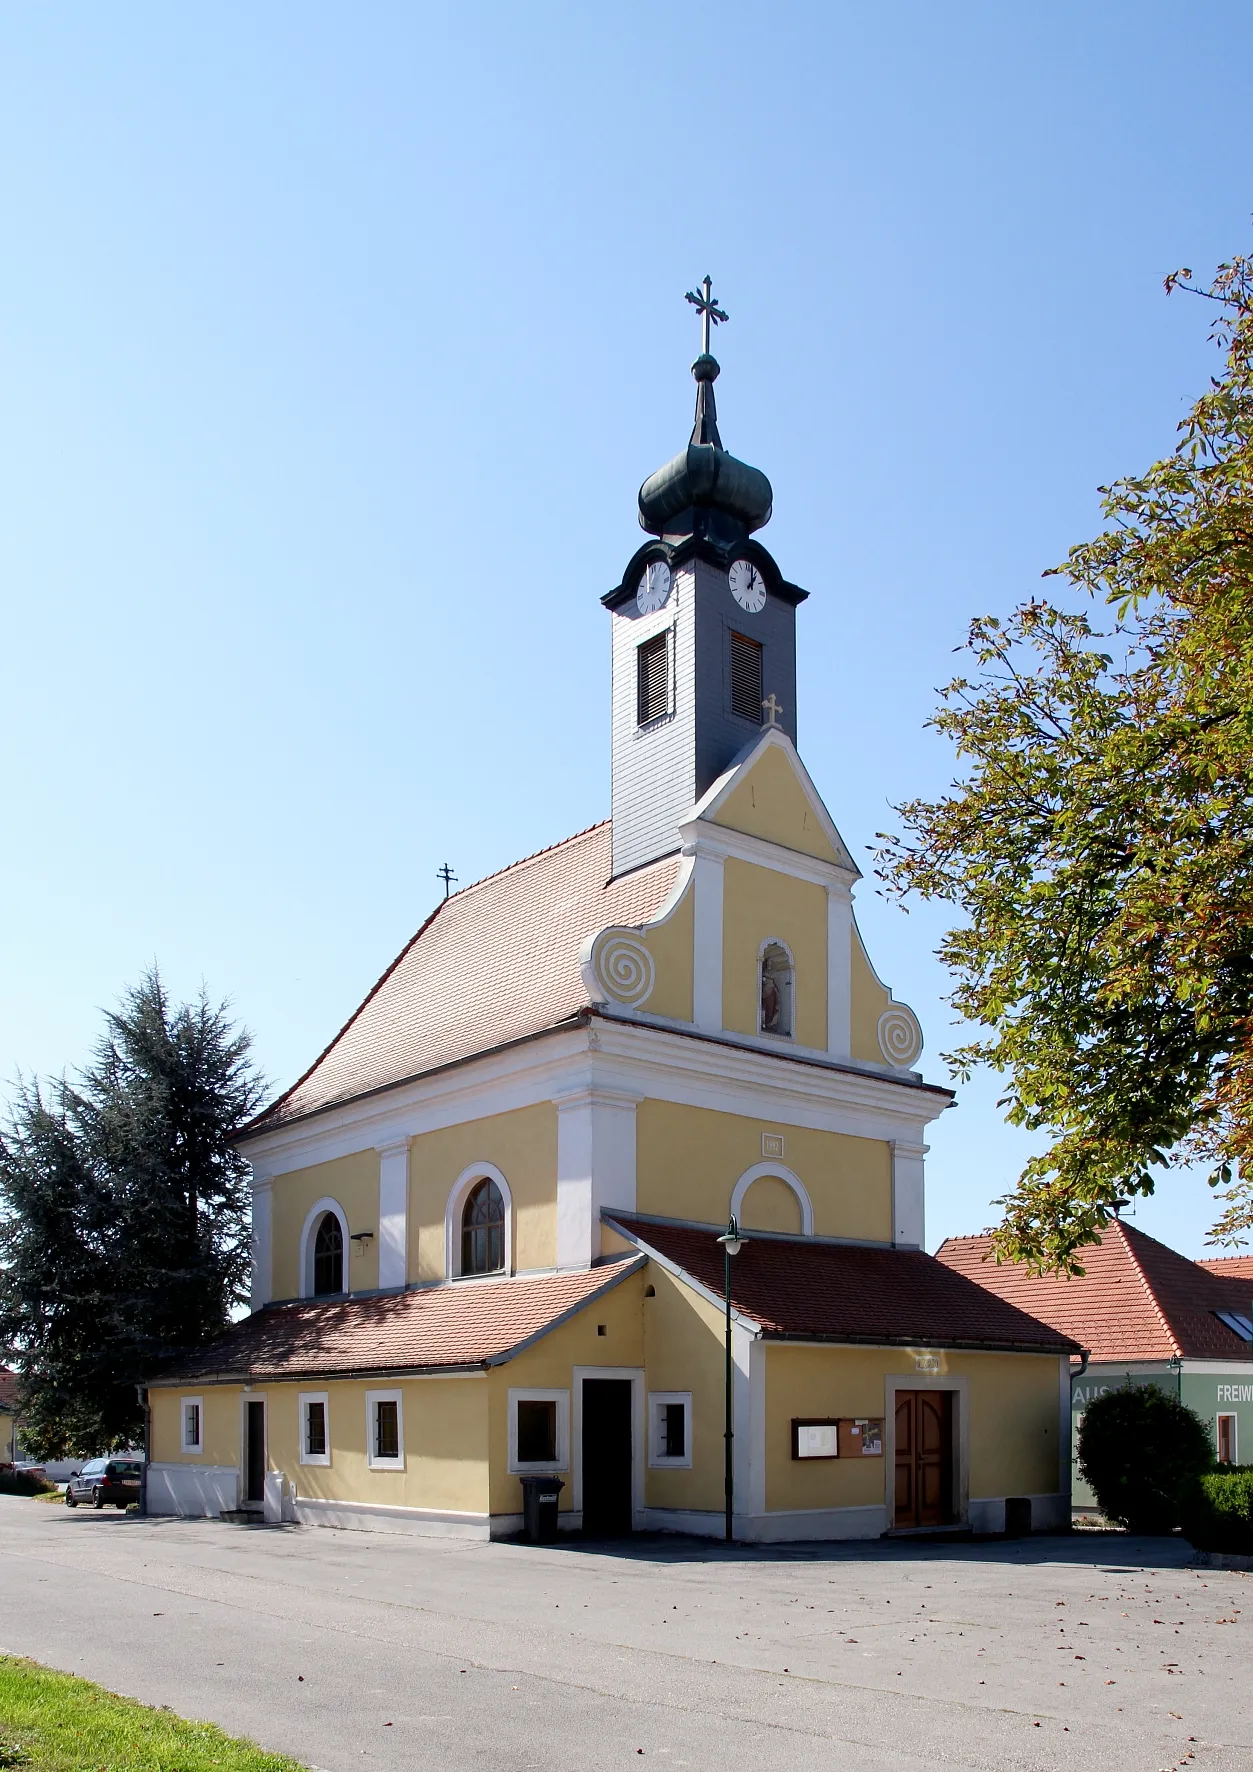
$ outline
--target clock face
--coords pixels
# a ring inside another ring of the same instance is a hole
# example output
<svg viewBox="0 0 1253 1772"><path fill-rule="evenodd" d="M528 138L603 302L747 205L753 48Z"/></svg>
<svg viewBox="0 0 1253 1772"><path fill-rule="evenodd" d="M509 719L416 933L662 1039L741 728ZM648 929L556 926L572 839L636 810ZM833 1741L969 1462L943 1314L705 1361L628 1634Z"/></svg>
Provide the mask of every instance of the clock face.
<svg viewBox="0 0 1253 1772"><path fill-rule="evenodd" d="M665 561L655 560L648 564L641 578L636 595L637 606L641 614L649 614L661 609L668 602L671 586L671 572Z"/></svg>
<svg viewBox="0 0 1253 1772"><path fill-rule="evenodd" d="M758 613L764 607L767 593L764 579L756 566L744 559L737 559L730 566L728 576L730 589L737 603L747 612Z"/></svg>

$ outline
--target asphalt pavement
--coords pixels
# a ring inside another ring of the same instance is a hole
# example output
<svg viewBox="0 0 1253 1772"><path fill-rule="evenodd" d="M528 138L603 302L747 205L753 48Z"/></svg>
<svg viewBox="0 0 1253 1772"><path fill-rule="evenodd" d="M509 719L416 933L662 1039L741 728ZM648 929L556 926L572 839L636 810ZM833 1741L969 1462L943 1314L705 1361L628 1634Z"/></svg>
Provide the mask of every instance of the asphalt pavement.
<svg viewBox="0 0 1253 1772"><path fill-rule="evenodd" d="M660 1536L616 1546L489 1544L291 1527L262 1530L203 1521L150 1520L0 1497L0 1646L262 1742L325 1772L386 1771L596 1772L648 1760L697 1772L913 1772L932 1767L1119 1772L1253 1772L1252 1576L1188 1567L1189 1548L1176 1540L1083 1535L981 1545L883 1544L742 1550Z"/></svg>

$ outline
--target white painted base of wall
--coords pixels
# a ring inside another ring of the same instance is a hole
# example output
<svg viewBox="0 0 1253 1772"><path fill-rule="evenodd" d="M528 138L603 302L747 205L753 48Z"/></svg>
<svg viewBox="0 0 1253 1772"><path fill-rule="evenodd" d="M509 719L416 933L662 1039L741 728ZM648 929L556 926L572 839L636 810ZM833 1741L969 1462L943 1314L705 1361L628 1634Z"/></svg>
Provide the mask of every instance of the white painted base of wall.
<svg viewBox="0 0 1253 1772"><path fill-rule="evenodd" d="M239 1503L239 1473L237 1467L200 1466L187 1463L150 1463L147 1468L146 1489L147 1512L151 1515L170 1515L186 1517L214 1517L237 1508Z"/></svg>
<svg viewBox="0 0 1253 1772"><path fill-rule="evenodd" d="M489 1517L485 1514L456 1512L317 1499L297 1496L292 1509L295 1520L302 1525L405 1535L487 1539L489 1535Z"/></svg>
<svg viewBox="0 0 1253 1772"><path fill-rule="evenodd" d="M737 1542L764 1543L816 1540L862 1540L880 1537L887 1528L886 1511L882 1506L780 1511L750 1515L736 1513L733 1520L734 1536ZM645 1529L722 1539L726 1521L723 1512L652 1508L645 1510Z"/></svg>
<svg viewBox="0 0 1253 1772"><path fill-rule="evenodd" d="M1070 1497L1064 1493L1032 1495L1028 1497L1032 1505L1032 1531L1050 1531L1064 1529L1070 1525L1071 1514ZM977 1533L1000 1534L1005 1530L1005 1498L971 1498L968 1505L968 1525Z"/></svg>

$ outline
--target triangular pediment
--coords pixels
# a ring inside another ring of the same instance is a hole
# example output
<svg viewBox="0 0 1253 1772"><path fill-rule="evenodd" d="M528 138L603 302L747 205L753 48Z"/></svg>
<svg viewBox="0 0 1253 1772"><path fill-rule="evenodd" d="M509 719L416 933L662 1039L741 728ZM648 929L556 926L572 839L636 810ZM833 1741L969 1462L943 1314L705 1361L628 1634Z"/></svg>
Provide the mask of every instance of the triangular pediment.
<svg viewBox="0 0 1253 1772"><path fill-rule="evenodd" d="M692 818L742 833L859 874L849 852L790 738L780 728L768 728L739 754L693 809Z"/></svg>

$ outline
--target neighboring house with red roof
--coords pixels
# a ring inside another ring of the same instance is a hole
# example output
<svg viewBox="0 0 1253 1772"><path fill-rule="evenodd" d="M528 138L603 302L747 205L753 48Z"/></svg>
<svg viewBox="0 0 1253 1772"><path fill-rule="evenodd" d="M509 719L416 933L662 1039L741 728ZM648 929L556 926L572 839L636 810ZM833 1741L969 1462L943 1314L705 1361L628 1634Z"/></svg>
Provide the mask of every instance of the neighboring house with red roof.
<svg viewBox="0 0 1253 1772"><path fill-rule="evenodd" d="M525 1479L560 1480L561 1524L605 1533L643 1526L722 1534L758 1540L869 1537L889 1530L1000 1529L1012 1499L1042 1527L1069 1520L1069 1338L924 1254L925 1129L953 1099L916 1070L922 1031L871 967L852 914L858 870L796 750L796 610L805 597L753 536L770 515L769 481L721 448L713 406L714 359L701 355L693 440L639 492L645 540L604 602L612 629L612 818L453 894L441 903L308 1070L240 1135L253 1170L253 1313L212 1345L152 1376L148 1506L156 1512L235 1512L393 1531L498 1534L519 1528ZM732 1495L724 1485L727 1338L734 1377ZM723 1295L728 1219L746 1231ZM525 791L525 754L513 738L519 791Z"/></svg>
<svg viewBox="0 0 1253 1772"><path fill-rule="evenodd" d="M0 1465L16 1462L20 1454L20 1443L17 1392L18 1375L6 1366L0 1364Z"/></svg>
<svg viewBox="0 0 1253 1772"><path fill-rule="evenodd" d="M1089 1358L1073 1378L1073 1434L1093 1396L1124 1384L1158 1384L1177 1395L1209 1423L1220 1462L1253 1458L1253 1256L1189 1260L1120 1218L1106 1228L1099 1243L1081 1251L1084 1275L1034 1275L1021 1265L994 1262L990 1234L947 1239L938 1252L938 1261L1082 1344ZM1076 1506L1093 1506L1094 1500L1076 1470L1073 1481Z"/></svg>

